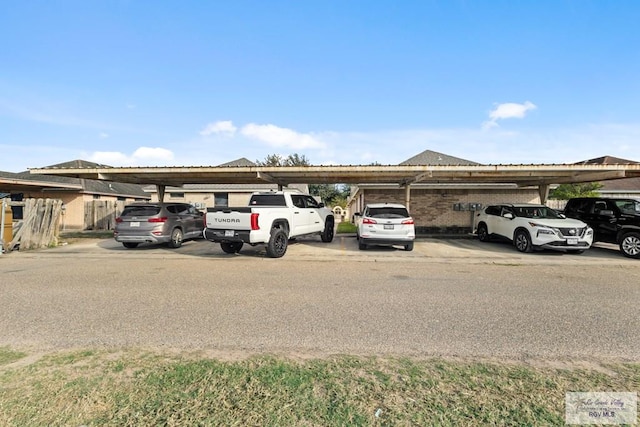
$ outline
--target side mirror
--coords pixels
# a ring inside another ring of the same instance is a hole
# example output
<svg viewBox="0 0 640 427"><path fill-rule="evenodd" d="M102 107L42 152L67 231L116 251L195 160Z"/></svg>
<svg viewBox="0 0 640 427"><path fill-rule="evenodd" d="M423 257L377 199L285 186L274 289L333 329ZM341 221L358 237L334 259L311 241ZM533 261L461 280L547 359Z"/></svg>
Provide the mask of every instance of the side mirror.
<svg viewBox="0 0 640 427"><path fill-rule="evenodd" d="M503 217L511 220L514 218L514 215L511 213L508 212L504 214Z"/></svg>
<svg viewBox="0 0 640 427"><path fill-rule="evenodd" d="M319 203L319 208L324 208L325 206L325 204L323 203Z"/></svg>

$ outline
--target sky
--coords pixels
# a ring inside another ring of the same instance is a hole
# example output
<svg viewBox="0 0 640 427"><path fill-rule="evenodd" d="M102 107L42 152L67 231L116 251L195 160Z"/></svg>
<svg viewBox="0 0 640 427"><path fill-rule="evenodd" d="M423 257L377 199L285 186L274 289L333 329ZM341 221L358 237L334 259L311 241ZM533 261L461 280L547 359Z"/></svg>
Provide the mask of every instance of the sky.
<svg viewBox="0 0 640 427"><path fill-rule="evenodd" d="M0 2L0 171L17 172L78 159L114 166L213 166L241 158L261 161L268 155L304 154L313 165L397 164L427 149L485 164L548 164L571 163L607 155L640 161L640 4L635 0L400 0L286 0L148 1L144 0L48 1Z"/></svg>

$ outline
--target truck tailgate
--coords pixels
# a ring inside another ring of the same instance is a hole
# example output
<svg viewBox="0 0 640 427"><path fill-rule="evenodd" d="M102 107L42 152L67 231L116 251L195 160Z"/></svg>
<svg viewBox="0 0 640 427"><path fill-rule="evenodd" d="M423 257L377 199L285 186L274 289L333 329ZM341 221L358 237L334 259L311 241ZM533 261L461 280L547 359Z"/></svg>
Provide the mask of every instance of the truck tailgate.
<svg viewBox="0 0 640 427"><path fill-rule="evenodd" d="M213 229L251 230L251 208L209 208L206 215L206 227Z"/></svg>

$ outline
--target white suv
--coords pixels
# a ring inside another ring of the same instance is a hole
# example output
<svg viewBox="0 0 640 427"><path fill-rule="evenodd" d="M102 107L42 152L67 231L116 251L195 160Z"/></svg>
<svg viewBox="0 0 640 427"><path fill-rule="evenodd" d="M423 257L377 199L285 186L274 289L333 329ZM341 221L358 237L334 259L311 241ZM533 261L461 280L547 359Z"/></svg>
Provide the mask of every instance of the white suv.
<svg viewBox="0 0 640 427"><path fill-rule="evenodd" d="M409 251L413 250L415 235L414 221L405 206L400 204L384 203L368 204L362 214L358 213L355 214L357 229L357 236L360 250L366 249L368 245L399 245L403 246L405 250Z"/></svg>
<svg viewBox="0 0 640 427"><path fill-rule="evenodd" d="M490 240L494 236L512 241L517 250L521 252L530 252L537 248L544 248L576 253L581 253L592 246L593 240L593 230L586 224L579 220L567 218L556 211L544 205L532 204L503 204L489 206L476 216L476 232L479 240L484 242Z"/></svg>

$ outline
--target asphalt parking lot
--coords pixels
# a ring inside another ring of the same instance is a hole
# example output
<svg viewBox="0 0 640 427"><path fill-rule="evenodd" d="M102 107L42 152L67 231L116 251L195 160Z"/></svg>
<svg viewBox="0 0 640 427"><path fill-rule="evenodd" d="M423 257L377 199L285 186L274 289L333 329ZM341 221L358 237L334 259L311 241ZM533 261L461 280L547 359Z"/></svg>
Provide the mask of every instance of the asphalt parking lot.
<svg viewBox="0 0 640 427"><path fill-rule="evenodd" d="M83 240L53 249L0 255L0 345L44 350L95 347L128 347L203 350L218 356L236 357L256 353L317 356L337 353L554 360L640 360L640 261L622 257L614 246L595 247L580 256L547 251L523 255L505 243L482 243L472 239L420 239L412 252L382 247L359 251L354 237L338 235L329 245L314 237L297 239L282 259L267 259L263 246L246 247L238 255L223 254L218 245L205 241L187 242L178 250L148 245L130 251L111 239Z"/></svg>

